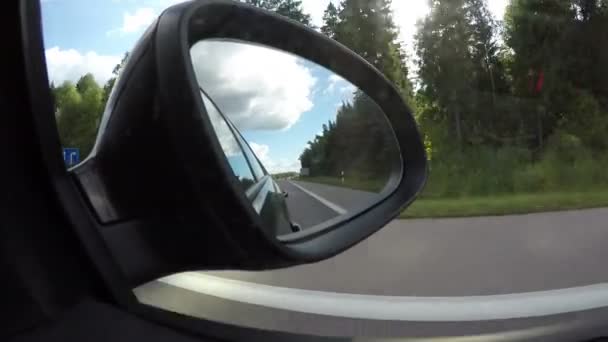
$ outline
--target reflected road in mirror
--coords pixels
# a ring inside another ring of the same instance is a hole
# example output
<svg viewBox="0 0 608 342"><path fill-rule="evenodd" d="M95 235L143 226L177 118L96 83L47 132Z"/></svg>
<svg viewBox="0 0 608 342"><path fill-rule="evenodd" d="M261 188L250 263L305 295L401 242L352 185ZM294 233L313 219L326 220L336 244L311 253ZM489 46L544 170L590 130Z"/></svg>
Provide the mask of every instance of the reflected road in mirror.
<svg viewBox="0 0 608 342"><path fill-rule="evenodd" d="M323 223L340 215L344 215L351 211L372 205L379 200L377 193L336 186L305 181L287 180L278 180L277 182L283 190L289 193L289 196L286 200L292 219L300 224L304 227L309 227Z"/></svg>
<svg viewBox="0 0 608 342"><path fill-rule="evenodd" d="M242 179L242 174L254 175L253 187L262 182L272 181L273 185L263 187L280 195L282 204L273 199L272 210L258 210L260 214L275 216L264 220L280 226L283 217L292 224L293 231L319 225L340 216L355 214L372 206L391 191L390 180L401 175L402 167L398 145L391 127L381 109L373 100L347 80L327 69L300 57L268 47L235 41L215 40L204 40L193 45L191 49L192 62L206 107L211 109L214 118L218 119L217 111L231 130L215 123L216 133L224 148L228 141L238 141L241 152L232 150L226 155L237 178ZM236 165L234 156L246 157L251 172L244 170L242 160ZM286 230L272 228L278 233Z"/></svg>

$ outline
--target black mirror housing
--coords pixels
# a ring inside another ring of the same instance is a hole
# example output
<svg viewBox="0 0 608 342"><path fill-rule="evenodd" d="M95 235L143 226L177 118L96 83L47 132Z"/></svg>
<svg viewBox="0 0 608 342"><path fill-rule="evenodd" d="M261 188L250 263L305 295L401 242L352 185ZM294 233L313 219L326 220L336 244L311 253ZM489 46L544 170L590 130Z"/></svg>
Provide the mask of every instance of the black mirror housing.
<svg viewBox="0 0 608 342"><path fill-rule="evenodd" d="M93 152L85 162L72 170L73 176L99 222L99 229L124 272L135 285L175 272L206 269L230 269L263 270L319 261L340 253L374 233L395 217L413 201L424 185L427 175L427 161L424 147L412 113L395 87L375 68L347 48L311 29L283 17L237 2L222 0L203 0L176 5L166 10L146 32L133 51L108 103ZM308 59L342 76L370 96L384 110L398 141L404 171L390 177L395 189L383 200L364 211L317 229L304 230L279 238L265 228L229 169L206 113L190 58L190 46L203 39L221 39L236 40L269 46Z"/></svg>

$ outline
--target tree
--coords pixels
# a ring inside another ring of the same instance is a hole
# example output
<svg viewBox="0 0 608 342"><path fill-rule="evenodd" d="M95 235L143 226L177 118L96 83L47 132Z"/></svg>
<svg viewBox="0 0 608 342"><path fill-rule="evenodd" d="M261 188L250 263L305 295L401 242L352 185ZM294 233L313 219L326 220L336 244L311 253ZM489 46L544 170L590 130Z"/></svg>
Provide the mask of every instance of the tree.
<svg viewBox="0 0 608 342"><path fill-rule="evenodd" d="M337 29L337 26L339 22L339 12L335 5L331 1L327 7L324 13L323 18L324 25L322 26L321 31L322 33L331 38L335 38L335 33Z"/></svg>
<svg viewBox="0 0 608 342"><path fill-rule="evenodd" d="M313 27L311 16L309 14L305 13L302 7L302 0L243 0L248 4L268 10L279 14L301 23L308 26Z"/></svg>
<svg viewBox="0 0 608 342"><path fill-rule="evenodd" d="M420 92L431 101L437 101L442 115L448 120L455 141L461 146L465 137L463 131L463 115L468 112L468 101L471 97L471 88L467 81L474 69L468 43L470 36L470 32L466 22L465 4L463 0L454 1L438 1L434 2L429 15L419 24L418 32L416 37L419 62L419 77L422 83ZM443 121L444 118L436 118Z"/></svg>
<svg viewBox="0 0 608 342"><path fill-rule="evenodd" d="M586 22L591 20L594 18L604 9L602 5L606 5L600 0L576 0L575 5L578 11L581 20Z"/></svg>
<svg viewBox="0 0 608 342"><path fill-rule="evenodd" d="M113 77L108 80L104 86L103 93L103 97L102 101L104 105L104 109L117 79L125 65L128 59L129 53L125 52L122 59L119 64L116 65L112 71Z"/></svg>
<svg viewBox="0 0 608 342"><path fill-rule="evenodd" d="M575 64L583 63L584 59L575 57L572 42L576 41L576 13L573 1L553 0L512 0L507 9L505 16L505 41L513 53L511 68L511 76L514 82L514 94L521 98L528 98L531 105L524 110L528 114L522 119L528 131L536 136L535 146L542 148L547 137L551 135L564 115L569 115L564 110L572 106L572 99L577 95L572 77L567 75L572 72L583 73L585 69L590 71L591 67L584 67L578 70L572 70Z"/></svg>
<svg viewBox="0 0 608 342"><path fill-rule="evenodd" d="M509 88L500 48L497 44L497 25L489 11L485 0L433 0L429 15L418 24L418 32L416 36L416 46L421 84L419 91L420 100L431 101L427 104L421 104L425 108L434 108L438 112L423 112L429 117L422 120L429 125L446 125L450 133L447 138L452 142L445 142L444 146L450 146L454 141L460 149L465 144L500 143L500 135L513 134L514 130L512 116L514 112L507 101ZM440 147L440 143L436 141L432 145Z"/></svg>
<svg viewBox="0 0 608 342"><path fill-rule="evenodd" d="M338 110L335 121L331 121L324 125L321 134L316 136L313 140L308 142L308 146L300 156L301 166L309 169L311 176L319 176L340 178L343 171L346 178L365 180L378 185L377 189L382 187L393 170L394 161L399 159L399 153L391 129L383 118L384 115L378 105L362 92L357 91L352 102L344 102Z"/></svg>
<svg viewBox="0 0 608 342"><path fill-rule="evenodd" d="M76 88L79 93L83 94L92 89L95 89L100 88L99 87L92 74L88 73L80 77L76 84Z"/></svg>
<svg viewBox="0 0 608 342"><path fill-rule="evenodd" d="M408 102L412 103L412 87L408 77L408 70L403 49L398 40L398 31L393 21L390 0L343 0L338 9L330 3L325 11L323 31L326 35L345 45L365 59L382 72L390 80L396 85Z"/></svg>
<svg viewBox="0 0 608 342"><path fill-rule="evenodd" d="M64 82L61 86L55 88L53 94L55 98L56 110L56 118L60 137L63 146L68 147L75 147L80 149L81 155L86 156L91 150L94 144L99 123L103 109L103 91L96 82L94 78L91 74L86 74L79 79L76 85L68 81Z"/></svg>

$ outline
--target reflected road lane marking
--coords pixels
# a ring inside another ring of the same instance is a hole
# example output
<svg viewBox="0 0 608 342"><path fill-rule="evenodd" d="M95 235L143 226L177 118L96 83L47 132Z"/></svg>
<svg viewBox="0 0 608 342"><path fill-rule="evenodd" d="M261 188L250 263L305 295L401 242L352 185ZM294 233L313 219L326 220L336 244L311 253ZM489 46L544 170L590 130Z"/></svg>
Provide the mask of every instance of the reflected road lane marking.
<svg viewBox="0 0 608 342"><path fill-rule="evenodd" d="M312 197L320 202L340 215L343 215L347 213L347 210L336 204L316 194L293 182L289 181L289 183L308 195Z"/></svg>

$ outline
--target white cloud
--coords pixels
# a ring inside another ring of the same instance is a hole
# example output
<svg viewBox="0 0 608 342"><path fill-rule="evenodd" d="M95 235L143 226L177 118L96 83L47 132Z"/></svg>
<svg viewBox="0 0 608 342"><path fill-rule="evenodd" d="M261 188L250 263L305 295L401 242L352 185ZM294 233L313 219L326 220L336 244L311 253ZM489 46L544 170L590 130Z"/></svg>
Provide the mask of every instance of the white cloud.
<svg viewBox="0 0 608 342"><path fill-rule="evenodd" d="M302 65L298 57L265 47L228 41L209 40L199 42L190 49L194 68L199 84L217 104L221 111L232 120L239 130L278 130L287 129L297 122L301 115L314 107L311 99L313 87L316 81L309 69Z"/></svg>
<svg viewBox="0 0 608 342"><path fill-rule="evenodd" d="M59 84L66 80L75 82L83 75L87 73L92 73L98 83L103 84L112 76L112 70L121 60L120 56L105 55L100 55L93 51L88 52L83 54L73 49L63 50L58 47L53 47L45 51L47 68L49 75L49 79L57 84Z"/></svg>
<svg viewBox="0 0 608 342"><path fill-rule="evenodd" d="M269 158L268 153L270 149L268 145L260 144L253 142L249 142L249 144L251 148L256 155L262 162L263 163Z"/></svg>
<svg viewBox="0 0 608 342"><path fill-rule="evenodd" d="M334 83L341 82L346 82L346 80L340 76L336 74L333 74L328 78L330 82Z"/></svg>
<svg viewBox="0 0 608 342"><path fill-rule="evenodd" d="M342 86L339 90L339 92L343 99L347 101L351 101L352 100L354 96L354 92L358 89L357 87L349 83Z"/></svg>
<svg viewBox="0 0 608 342"><path fill-rule="evenodd" d="M201 97L208 115L221 146L227 158L242 155L241 150L237 141L231 130L211 101L201 92Z"/></svg>
<svg viewBox="0 0 608 342"><path fill-rule="evenodd" d="M328 77L328 85L326 89L324 90L324 94L330 94L334 92L338 83L348 83L345 79L340 76L336 74L332 74L332 75Z"/></svg>
<svg viewBox="0 0 608 342"><path fill-rule="evenodd" d="M338 106L345 102L352 102L354 97L354 93L358 88L340 76L336 74L332 74L327 80L328 85L323 91L323 95L334 96L340 99Z"/></svg>
<svg viewBox="0 0 608 342"><path fill-rule="evenodd" d="M270 157L270 146L262 144L258 144L254 142L249 142L250 147L267 170L271 174L287 172L299 172L301 165L299 160L294 160L280 159L276 160Z"/></svg>
<svg viewBox="0 0 608 342"><path fill-rule="evenodd" d="M121 27L116 29L111 30L107 32L110 35L117 33L123 34L136 33L141 31L149 26L156 18L157 14L153 8L146 7L144 8L137 8L133 14L129 12L124 12L123 17L123 22Z"/></svg>

